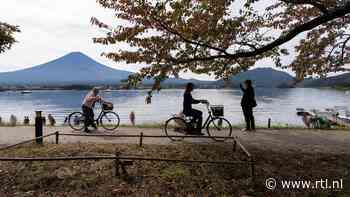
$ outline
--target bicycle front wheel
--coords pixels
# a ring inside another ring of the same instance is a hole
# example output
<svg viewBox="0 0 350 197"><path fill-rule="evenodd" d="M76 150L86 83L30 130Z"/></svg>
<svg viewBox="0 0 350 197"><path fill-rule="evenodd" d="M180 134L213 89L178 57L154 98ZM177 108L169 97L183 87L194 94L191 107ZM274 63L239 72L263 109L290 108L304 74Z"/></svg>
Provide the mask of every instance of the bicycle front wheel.
<svg viewBox="0 0 350 197"><path fill-rule="evenodd" d="M74 112L70 114L68 118L68 122L69 126L74 130L72 131L82 131L84 129L85 115L84 117L83 113L79 112Z"/></svg>
<svg viewBox="0 0 350 197"><path fill-rule="evenodd" d="M105 130L110 132L113 131L118 128L118 127L120 123L120 119L117 113L111 111L109 112L105 112L102 116L100 121L101 125Z"/></svg>
<svg viewBox="0 0 350 197"><path fill-rule="evenodd" d="M168 137L173 141L181 141L183 140L185 135L186 135L186 131L187 125L183 118L173 117L166 121L164 130L167 137Z"/></svg>
<svg viewBox="0 0 350 197"><path fill-rule="evenodd" d="M232 127L230 122L224 118L218 117L214 118L208 123L208 124L206 129L208 134L208 136L212 137L213 140L220 142L227 140L227 137L230 137L232 133Z"/></svg>

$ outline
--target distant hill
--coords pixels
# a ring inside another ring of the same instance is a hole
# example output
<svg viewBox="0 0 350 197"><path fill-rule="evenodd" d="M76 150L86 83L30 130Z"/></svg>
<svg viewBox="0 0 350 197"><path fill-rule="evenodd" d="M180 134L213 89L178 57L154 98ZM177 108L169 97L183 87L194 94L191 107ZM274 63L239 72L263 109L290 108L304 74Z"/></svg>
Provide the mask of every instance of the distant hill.
<svg viewBox="0 0 350 197"><path fill-rule="evenodd" d="M326 78L314 79L307 79L302 82L301 81L298 85L298 87L337 87L335 86L344 87L350 87L350 73L346 73L340 75Z"/></svg>
<svg viewBox="0 0 350 197"><path fill-rule="evenodd" d="M58 84L62 85L67 84L84 84L107 83L115 83L127 78L131 73L131 72L124 71L111 68L99 63L87 56L82 53L78 52L74 52L66 55L62 57L44 64L26 69L21 70L12 72L0 73L0 84L41 85L49 85Z"/></svg>
<svg viewBox="0 0 350 197"><path fill-rule="evenodd" d="M108 85L121 84L121 82L127 79L132 72L125 71L112 68L99 63L91 58L80 52L73 52L50 62L29 68L17 71L0 73L0 85L5 86L9 85L10 86L16 85L17 86L60 86L103 85ZM294 78L287 73L275 70L271 68L257 68L239 74L231 78L231 86L236 87L246 79L252 79L256 87L278 87L287 86ZM193 79L180 79L171 78L162 83L162 87L171 88L183 87L186 83L190 82L194 83L201 88L216 88L223 87L224 85L223 81L204 81ZM153 80L143 80L143 86L150 86L153 84Z"/></svg>
<svg viewBox="0 0 350 197"><path fill-rule="evenodd" d="M50 86L93 85L120 84L124 79L125 81L132 72L125 71L112 68L99 63L91 58L80 52L73 52L50 62L29 68L17 71L0 73L0 85L6 86L7 85L16 85L21 86L25 85L29 86L33 85L40 86ZM188 80L182 79L176 79L172 78L165 81L163 85L170 87L175 87L182 86L186 83L191 82L201 85L210 85L214 82L206 81L201 81L192 79ZM153 80L143 80L144 85L153 85Z"/></svg>
<svg viewBox="0 0 350 197"><path fill-rule="evenodd" d="M231 86L236 88L240 86L238 85L248 79L252 80L254 84L254 86L259 87L266 87L270 88L283 87L291 87L294 80L292 76L285 72L274 70L276 69L268 68L258 68L250 70L240 73L230 78L230 86ZM222 80L221 83L223 83Z"/></svg>

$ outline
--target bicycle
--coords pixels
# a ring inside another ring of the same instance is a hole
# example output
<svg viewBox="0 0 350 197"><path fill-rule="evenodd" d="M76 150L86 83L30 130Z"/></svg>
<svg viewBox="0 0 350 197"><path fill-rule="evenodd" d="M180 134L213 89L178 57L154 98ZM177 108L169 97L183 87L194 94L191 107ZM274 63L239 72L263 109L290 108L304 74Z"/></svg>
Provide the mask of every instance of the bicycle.
<svg viewBox="0 0 350 197"><path fill-rule="evenodd" d="M113 109L113 104L108 102L100 102L102 106L102 109L97 117L98 118L93 121L96 122L96 126L101 125L106 131L107 132L111 132L113 133L115 129L117 129L120 123L120 119L118 114L112 111ZM81 112L72 112L68 117L68 122L69 126L74 130L72 131L82 131L85 127L85 123L84 125L85 119L84 114Z"/></svg>
<svg viewBox="0 0 350 197"><path fill-rule="evenodd" d="M227 138L225 137L230 137L232 133L232 128L231 124L227 119L223 118L224 114L224 107L220 105L210 105L209 102L206 102L208 112L208 116L205 122L202 127L202 129L206 129L208 135L215 141L224 142ZM193 130L196 123L191 116L179 117L173 114L173 117L167 120L165 124L164 130L166 135L173 141L182 141L186 135L188 135Z"/></svg>

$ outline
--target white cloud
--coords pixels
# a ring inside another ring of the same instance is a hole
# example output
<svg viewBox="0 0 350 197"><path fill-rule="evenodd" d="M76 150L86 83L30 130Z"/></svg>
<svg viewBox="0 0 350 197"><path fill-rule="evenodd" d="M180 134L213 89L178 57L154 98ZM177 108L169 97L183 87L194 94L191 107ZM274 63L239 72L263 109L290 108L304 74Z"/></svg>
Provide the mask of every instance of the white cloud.
<svg viewBox="0 0 350 197"><path fill-rule="evenodd" d="M22 32L15 35L18 42L14 45L12 49L0 55L0 71L6 71L24 68L44 63L73 51L80 51L103 63L115 68L128 69L127 65L121 65L108 60L99 56L107 48L103 46L92 43L92 38L100 33L98 29L90 24L90 17L95 16L109 22L113 22L113 13L108 10L101 8L95 0L62 0L58 1L40 0L11 0L1 4L0 10L1 16L0 21L4 21L12 24L19 25ZM15 65L13 68L8 65Z"/></svg>
<svg viewBox="0 0 350 197"><path fill-rule="evenodd" d="M92 43L92 37L102 35L98 28L91 25L90 20L92 16L96 17L108 23L113 23L114 18L112 11L103 8L94 0L59 0L54 1L46 0L10 0L2 3L0 9L1 16L0 21L4 21L12 24L19 25L22 32L15 35L19 42L14 45L12 49L0 55L0 72L21 69L41 64L49 61L73 51L80 51L102 63L114 68L135 71L142 67L142 65L127 65L124 63L116 63L100 56L101 52L116 50L116 46L108 47ZM188 78L195 77L193 74L186 73L184 77ZM267 61L263 61L266 66L272 66L271 62ZM203 79L210 79L210 77L202 75L203 76L195 76Z"/></svg>

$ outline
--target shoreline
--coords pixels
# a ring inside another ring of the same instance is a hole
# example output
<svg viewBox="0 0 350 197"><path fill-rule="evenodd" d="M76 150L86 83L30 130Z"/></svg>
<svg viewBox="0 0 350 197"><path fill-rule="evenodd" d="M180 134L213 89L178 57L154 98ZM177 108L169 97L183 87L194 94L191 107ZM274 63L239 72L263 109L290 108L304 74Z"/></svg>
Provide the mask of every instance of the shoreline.
<svg viewBox="0 0 350 197"><path fill-rule="evenodd" d="M1 84L0 86L0 92L10 92L31 91L60 91L58 90L65 91L81 91L90 90L94 87L101 87L103 92L103 90L112 91L125 91L146 90L151 90L153 86L146 86L131 88L119 87L121 88L111 88L113 89L108 88L103 85L89 86L84 87L72 88L71 86L63 87L34 87L36 86L30 87L23 87L15 88L17 87L9 88L1 88ZM263 87L255 86L255 88L266 89L293 89L297 88L306 89L328 89L340 91L349 91L350 87L344 86L328 86L312 87L314 86L306 87ZM203 86L199 86L198 90L199 89L212 90L239 90L238 86L229 87ZM173 87L162 87L162 90L179 90L179 89L183 90L184 86L175 86Z"/></svg>
<svg viewBox="0 0 350 197"><path fill-rule="evenodd" d="M275 124L277 125L272 124L270 128L269 128L265 126L257 125L256 128L258 130L289 130L293 129L300 130L319 131L317 130L340 131L349 131L350 133L350 127L339 127L341 126L330 128L322 129L318 129L306 128L305 126L293 125L287 125ZM134 126L130 124L120 124L118 128L126 128L133 129L131 128L140 129L144 129L142 128L151 129L163 129L164 127L164 123L152 123L148 124L138 124ZM23 125L25 124L18 124L14 126L12 126L8 123L0 123L0 128L34 128L36 124ZM70 128L69 125L65 124L66 125L58 125L52 126L48 125L44 125L44 128ZM234 130L238 129L242 129L246 126L242 123L243 124L238 124L232 125L232 129Z"/></svg>

